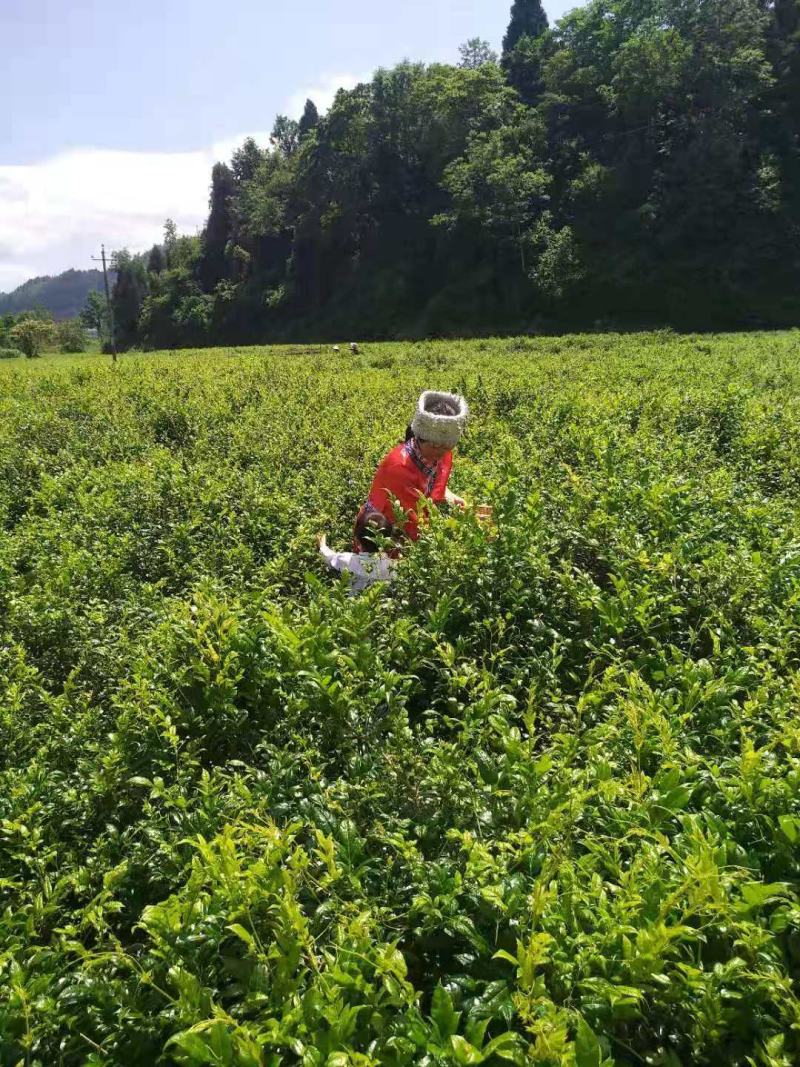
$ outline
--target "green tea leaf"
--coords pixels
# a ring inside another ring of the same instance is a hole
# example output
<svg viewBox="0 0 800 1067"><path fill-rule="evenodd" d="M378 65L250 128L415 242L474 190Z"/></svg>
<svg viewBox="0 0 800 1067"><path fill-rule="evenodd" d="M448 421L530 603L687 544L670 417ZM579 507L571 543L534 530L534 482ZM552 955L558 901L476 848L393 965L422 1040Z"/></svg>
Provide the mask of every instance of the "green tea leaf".
<svg viewBox="0 0 800 1067"><path fill-rule="evenodd" d="M443 986L437 986L434 990L432 999L431 1016L443 1040L455 1034L458 1028L461 1013L455 1011L450 993Z"/></svg>
<svg viewBox="0 0 800 1067"><path fill-rule="evenodd" d="M575 1042L575 1059L576 1067L601 1067L603 1060L602 1050L599 1041L591 1028L581 1016L577 1022Z"/></svg>

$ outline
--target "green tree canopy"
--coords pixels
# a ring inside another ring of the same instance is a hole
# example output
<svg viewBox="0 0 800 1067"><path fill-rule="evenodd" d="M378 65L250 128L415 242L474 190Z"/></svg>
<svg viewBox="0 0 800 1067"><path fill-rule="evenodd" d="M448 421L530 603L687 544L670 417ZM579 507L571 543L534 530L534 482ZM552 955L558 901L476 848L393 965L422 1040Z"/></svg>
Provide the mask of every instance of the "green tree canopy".
<svg viewBox="0 0 800 1067"><path fill-rule="evenodd" d="M118 347L124 349L133 346L138 341L139 316L143 302L148 290L147 273L141 257L134 257L128 250L124 249L114 253L112 260L113 269L117 272L111 296L115 335Z"/></svg>
<svg viewBox="0 0 800 1067"><path fill-rule="evenodd" d="M233 231L232 198L235 192L235 184L233 172L225 163L216 163L212 170L209 217L202 237L198 273L201 284L207 290L213 289L216 284L227 276L226 250Z"/></svg>
<svg viewBox="0 0 800 1067"><path fill-rule="evenodd" d="M298 148L300 128L298 122L284 115L278 115L273 126L270 140L274 148L286 157L291 156Z"/></svg>
<svg viewBox="0 0 800 1067"><path fill-rule="evenodd" d="M107 327L107 309L105 296L97 290L91 290L87 296L86 302L80 314L81 321L86 328L96 329L100 335L105 332Z"/></svg>
<svg viewBox="0 0 800 1067"><path fill-rule="evenodd" d="M304 108L304 110L298 125L298 137L301 142L309 133L319 125L319 114L316 106L311 99L307 99Z"/></svg>
<svg viewBox="0 0 800 1067"><path fill-rule="evenodd" d="M85 329L81 319L77 318L59 322L56 327L56 337L61 353L80 353L86 350L87 345Z"/></svg>
<svg viewBox="0 0 800 1067"><path fill-rule="evenodd" d="M150 274L158 274L165 270L167 265L165 255L161 247L157 244L152 246L147 261L147 272Z"/></svg>
<svg viewBox="0 0 800 1067"><path fill-rule="evenodd" d="M264 157L263 152L252 137L247 137L243 143L233 154L231 162L231 169L234 181L238 183L249 181L254 177Z"/></svg>
<svg viewBox="0 0 800 1067"><path fill-rule="evenodd" d="M488 41L476 37L468 40L463 44L459 46L459 67L466 69L475 69L487 63L495 63L499 60L497 54L491 47Z"/></svg>
<svg viewBox="0 0 800 1067"><path fill-rule="evenodd" d="M322 117L309 100L300 123L279 114L267 149L248 139L226 164L214 166L208 219L201 236L180 236L170 222L164 231L165 271L147 274L151 290L139 316L141 336L171 344L354 332L361 336L524 329L537 316L555 327L588 325L599 319L701 327L794 322L800 274L800 44L797 0L588 0L550 28L539 2L515 0L499 66L486 42L475 39L462 46L460 65L403 62L338 95Z"/></svg>
<svg viewBox="0 0 800 1067"><path fill-rule="evenodd" d="M510 15L510 21L503 39L503 60L507 59L524 36L535 40L545 33L548 28L548 20L540 0L513 0Z"/></svg>
<svg viewBox="0 0 800 1067"><path fill-rule="evenodd" d="M10 330L10 336L13 343L29 358L34 358L40 356L44 348L53 341L55 330L53 322L47 319L29 316L20 319Z"/></svg>

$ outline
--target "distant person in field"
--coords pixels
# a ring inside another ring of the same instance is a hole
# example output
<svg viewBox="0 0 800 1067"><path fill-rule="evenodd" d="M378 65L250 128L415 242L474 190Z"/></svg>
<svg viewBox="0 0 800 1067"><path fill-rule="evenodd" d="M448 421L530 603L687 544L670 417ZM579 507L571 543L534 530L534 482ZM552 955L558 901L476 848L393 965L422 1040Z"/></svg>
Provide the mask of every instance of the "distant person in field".
<svg viewBox="0 0 800 1067"><path fill-rule="evenodd" d="M406 439L387 454L378 466L366 501L358 515L354 531L354 552L365 552L364 530L371 517L379 515L395 530L414 542L419 536L420 500L465 507L465 501L447 488L453 461L453 452L464 430L468 415L467 402L459 395L426 390L419 398L413 419L406 432Z"/></svg>

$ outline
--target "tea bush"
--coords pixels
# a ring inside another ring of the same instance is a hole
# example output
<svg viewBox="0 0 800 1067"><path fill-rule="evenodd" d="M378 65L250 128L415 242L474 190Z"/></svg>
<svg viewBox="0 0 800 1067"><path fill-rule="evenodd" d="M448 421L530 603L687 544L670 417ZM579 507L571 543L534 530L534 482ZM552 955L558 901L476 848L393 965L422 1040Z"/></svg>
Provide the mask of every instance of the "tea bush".
<svg viewBox="0 0 800 1067"><path fill-rule="evenodd" d="M792 1065L800 1059L800 509L800 332L740 336L620 335L371 346L356 356L323 349L221 349L123 357L115 367L97 355L8 365L0 373L0 1061L4 1064L367 1065L371 1064ZM474 413L454 465L453 488L494 507L495 530L443 510L401 563L397 584L354 598L324 573L313 535L344 544L378 458L398 439L423 387L462 390Z"/></svg>

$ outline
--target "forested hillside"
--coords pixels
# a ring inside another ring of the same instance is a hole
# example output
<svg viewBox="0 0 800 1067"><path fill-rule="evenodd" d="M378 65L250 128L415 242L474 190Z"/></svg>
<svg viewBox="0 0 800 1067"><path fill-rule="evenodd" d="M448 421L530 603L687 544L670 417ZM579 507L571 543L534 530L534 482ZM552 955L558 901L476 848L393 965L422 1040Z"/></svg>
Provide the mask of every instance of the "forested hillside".
<svg viewBox="0 0 800 1067"><path fill-rule="evenodd" d="M247 140L230 161L213 167L208 221L200 237L179 238L172 225L148 265L125 259L116 298L122 343L167 346L283 337L443 335L570 326L664 324L697 328L797 322L798 314L800 191L800 21L796 0L592 0L550 28L537 0L515 0L500 57L477 39L462 47L460 66L404 62L350 91L341 91L324 117L310 100L299 123L279 115L268 147Z"/></svg>
<svg viewBox="0 0 800 1067"><path fill-rule="evenodd" d="M103 285L102 274L99 270L74 270L70 269L56 276L45 276L31 279L10 293L0 293L0 314L11 314L43 308L51 313L57 321L76 317L84 306L88 295L93 290L101 290Z"/></svg>

